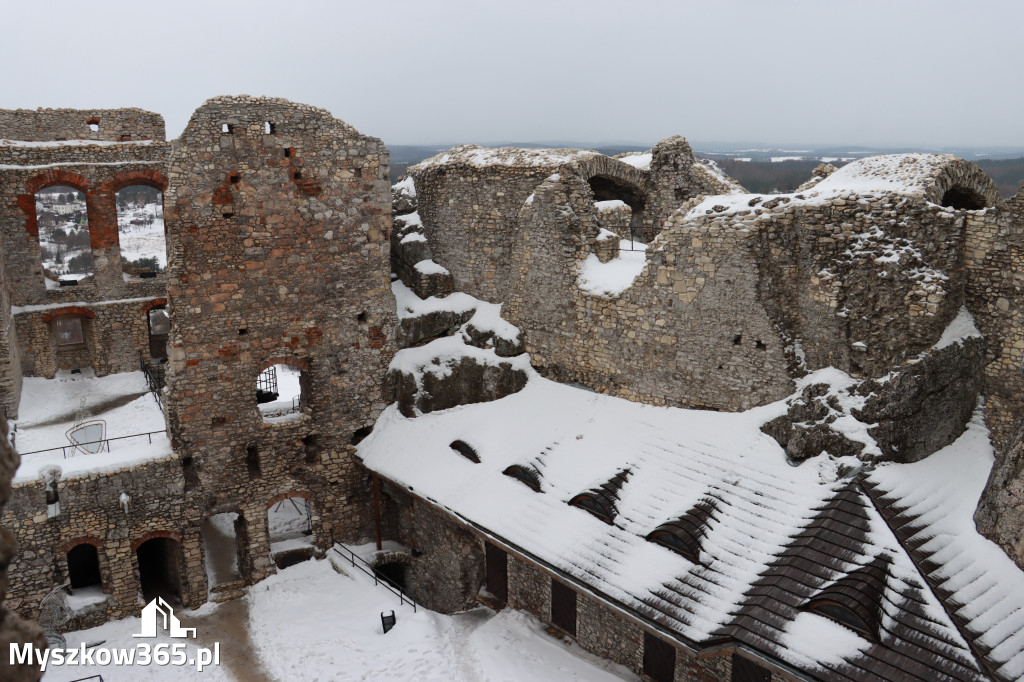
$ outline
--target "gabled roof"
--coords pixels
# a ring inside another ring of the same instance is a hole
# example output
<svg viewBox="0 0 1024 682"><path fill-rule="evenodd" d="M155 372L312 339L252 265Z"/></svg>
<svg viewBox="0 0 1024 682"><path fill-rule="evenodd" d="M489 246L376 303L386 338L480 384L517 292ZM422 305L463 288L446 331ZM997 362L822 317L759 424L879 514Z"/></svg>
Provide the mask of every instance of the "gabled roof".
<svg viewBox="0 0 1024 682"><path fill-rule="evenodd" d="M822 680L903 679L989 680L986 670L1024 654L1024 624L1004 625L975 617L976 631L960 627L950 613L973 613L989 603L984 592L955 591L963 606L950 604L922 573L857 479L840 477L838 462L822 455L791 468L781 448L758 428L785 410L782 402L735 414L654 407L586 392L532 376L524 390L502 399L406 419L389 407L358 452L369 468L431 500L442 509L572 580L578 586L668 632L695 649L735 641L805 674ZM708 498L717 500L713 523L704 523L698 563L645 539L666 522L684 518ZM878 623L876 641L806 608L816 597L844 595L863 600L859 618ZM582 491L600 489L625 469L631 472L616 490L614 523L610 525L565 504ZM539 494L501 473L510 466L530 461L544 452L544 487ZM975 500L949 512L961 520L948 545L980 542L971 520ZM453 456L448 445L455 437L470 440L480 454L480 465ZM999 608L1011 615L1024 612L1024 589L1004 596ZM877 489L888 475L922 463L881 468L867 480ZM976 446L973 440L985 427L973 423L970 432L946 450ZM991 447L987 458L967 454L983 479L991 463ZM1003 641L989 654L980 653L979 639ZM940 552L935 572L954 569ZM1024 577L1007 558L995 549L1019 581ZM991 583L979 565L977 581Z"/></svg>

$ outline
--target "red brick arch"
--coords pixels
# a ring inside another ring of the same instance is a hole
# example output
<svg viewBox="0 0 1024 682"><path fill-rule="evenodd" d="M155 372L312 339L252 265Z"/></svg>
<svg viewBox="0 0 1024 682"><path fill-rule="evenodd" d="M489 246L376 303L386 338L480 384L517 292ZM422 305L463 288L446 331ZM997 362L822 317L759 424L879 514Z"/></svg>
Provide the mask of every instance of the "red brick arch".
<svg viewBox="0 0 1024 682"><path fill-rule="evenodd" d="M172 539L180 545L182 544L180 533L177 531L157 530L148 532L132 542L131 546L131 550L134 554L142 544L152 539L164 537Z"/></svg>
<svg viewBox="0 0 1024 682"><path fill-rule="evenodd" d="M142 311L145 316L150 311L157 308L165 307L167 304L167 298L156 298L152 300L147 302L143 306Z"/></svg>
<svg viewBox="0 0 1024 682"><path fill-rule="evenodd" d="M99 187L99 191L114 194L124 188L135 185L141 185L150 186L164 193L168 183L167 178L161 173L155 169L144 168L125 171L115 174L113 178L105 182Z"/></svg>
<svg viewBox="0 0 1024 682"><path fill-rule="evenodd" d="M312 494L306 491L292 491L290 492L282 493L272 498L266 505L266 509L268 510L276 504L287 499L295 497L299 497L308 501L314 502Z"/></svg>
<svg viewBox="0 0 1024 682"><path fill-rule="evenodd" d="M25 230L33 239L38 242L38 228L35 196L38 191L53 186L69 186L85 195L88 214L91 203L92 193L89 181L83 176L62 170L52 170L28 179L25 184L26 194L18 194L17 201L18 205L25 214ZM89 217L90 223L93 217L90 213Z"/></svg>
<svg viewBox="0 0 1024 682"><path fill-rule="evenodd" d="M95 547L99 550L103 544L102 540L94 536L85 535L87 536L81 536L68 540L60 546L60 552L67 553L73 548L81 544L89 544Z"/></svg>
<svg viewBox="0 0 1024 682"><path fill-rule="evenodd" d="M91 309L78 306L63 306L63 307L52 310L43 315L43 322L49 322L59 317L74 316L84 317L90 319L95 319L95 312Z"/></svg>

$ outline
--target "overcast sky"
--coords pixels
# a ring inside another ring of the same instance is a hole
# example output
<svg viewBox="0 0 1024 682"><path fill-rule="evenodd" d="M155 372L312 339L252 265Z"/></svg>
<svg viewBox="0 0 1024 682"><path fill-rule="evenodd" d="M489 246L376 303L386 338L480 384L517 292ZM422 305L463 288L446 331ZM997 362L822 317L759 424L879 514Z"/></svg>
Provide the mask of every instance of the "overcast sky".
<svg viewBox="0 0 1024 682"><path fill-rule="evenodd" d="M0 108L137 106L164 114L169 139L179 135L192 111L207 98L222 94L272 95L317 105L358 128L391 144L574 140L653 142L676 133L697 141L759 142L783 145L951 146L1024 145L1024 89L1017 80L1024 72L1024 2L1013 0L747 0L703 2L622 0L380 1L246 0L4 1L4 36L0 44Z"/></svg>

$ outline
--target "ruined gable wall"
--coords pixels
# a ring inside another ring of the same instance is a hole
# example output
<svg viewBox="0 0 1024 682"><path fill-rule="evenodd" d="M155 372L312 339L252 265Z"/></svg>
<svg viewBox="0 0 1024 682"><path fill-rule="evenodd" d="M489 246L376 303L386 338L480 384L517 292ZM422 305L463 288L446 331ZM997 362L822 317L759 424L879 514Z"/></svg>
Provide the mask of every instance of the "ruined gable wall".
<svg viewBox="0 0 1024 682"><path fill-rule="evenodd" d="M112 141L137 140L165 140L164 118L159 114L135 108L83 110L73 109L40 109L33 110L0 110L0 139L32 141L89 140ZM90 123L97 124L97 130L91 130Z"/></svg>
<svg viewBox="0 0 1024 682"><path fill-rule="evenodd" d="M308 492L323 523L314 524L317 541L354 540L369 535L366 490L353 461L353 432L372 423L384 406L380 383L394 350L395 302L390 290L388 248L390 213L387 151L379 140L361 134L323 110L282 100L241 96L211 99L197 110L172 152L165 203L171 265L168 272L171 328L167 410L176 451L193 459L198 482L192 500L203 516L239 508L265 539L265 502L288 491ZM302 368L304 376L301 417L278 424L263 423L255 398L255 381L261 370L280 361ZM253 552L254 579L268 571L266 546ZM250 447L259 472L246 465Z"/></svg>
<svg viewBox="0 0 1024 682"><path fill-rule="evenodd" d="M750 235L741 231L693 231L667 226L648 249L648 264L630 288L615 298L584 293L576 282L580 264L595 247L596 226L592 194L583 178L574 177L548 182L538 188L533 202L522 210L518 240L523 248L513 266L516 276L505 315L523 330L527 349L536 368L553 378L578 382L601 391L643 402L717 409L742 409L783 397L791 391L783 347L757 297L757 263L743 247Z"/></svg>

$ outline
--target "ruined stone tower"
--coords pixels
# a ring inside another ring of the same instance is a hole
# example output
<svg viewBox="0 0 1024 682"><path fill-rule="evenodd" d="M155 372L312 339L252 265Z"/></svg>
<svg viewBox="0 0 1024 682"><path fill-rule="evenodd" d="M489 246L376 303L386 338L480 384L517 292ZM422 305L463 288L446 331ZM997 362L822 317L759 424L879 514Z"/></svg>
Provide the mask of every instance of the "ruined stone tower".
<svg viewBox="0 0 1024 682"><path fill-rule="evenodd" d="M168 231L168 293L172 323L167 399L169 428L182 468L189 520L194 523L214 513L235 512L242 574L257 580L269 570L266 509L277 500L295 496L310 502L312 531L320 547L334 539L356 540L370 515L360 507L365 486L354 469L353 446L385 406L378 387L393 352L394 300L390 295L388 243L390 218L387 150L379 140L361 134L323 110L282 100L244 96L212 98L196 111L171 152L165 201ZM287 419L265 419L257 405L257 377L274 364L299 369L301 392L296 409Z"/></svg>

